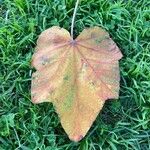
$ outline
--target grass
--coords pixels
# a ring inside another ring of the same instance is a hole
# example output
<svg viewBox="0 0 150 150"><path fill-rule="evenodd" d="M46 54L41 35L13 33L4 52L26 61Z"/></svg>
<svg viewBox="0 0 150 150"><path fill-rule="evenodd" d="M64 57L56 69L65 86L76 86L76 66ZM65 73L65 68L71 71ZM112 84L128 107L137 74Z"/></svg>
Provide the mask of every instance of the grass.
<svg viewBox="0 0 150 150"><path fill-rule="evenodd" d="M30 95L31 73L33 69L30 65L31 58L34 51L35 44L39 34L44 30L54 25L58 25L70 30L71 20L75 2L72 0L0 0L0 150L149 150L150 148L150 45L149 41L150 37L150 18L149 16L150 12L149 8L150 4L148 0L82 0L77 13L75 29L75 37L86 27L93 26L100 26L106 29L120 48L124 56L120 62L121 82L120 98L117 100L107 101L103 109L85 138L78 143L70 142L61 126L59 119L53 108L52 104L42 103L44 104L35 105L30 102Z"/></svg>

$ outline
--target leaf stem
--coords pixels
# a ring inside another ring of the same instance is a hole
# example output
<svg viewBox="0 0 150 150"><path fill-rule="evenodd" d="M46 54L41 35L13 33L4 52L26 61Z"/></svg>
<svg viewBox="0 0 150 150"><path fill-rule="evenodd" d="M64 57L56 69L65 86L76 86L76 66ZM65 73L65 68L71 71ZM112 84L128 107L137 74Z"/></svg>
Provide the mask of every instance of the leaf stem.
<svg viewBox="0 0 150 150"><path fill-rule="evenodd" d="M76 2L74 11L72 20L71 29L71 37L73 38L74 25L75 19L76 14L79 2L79 0L76 1Z"/></svg>

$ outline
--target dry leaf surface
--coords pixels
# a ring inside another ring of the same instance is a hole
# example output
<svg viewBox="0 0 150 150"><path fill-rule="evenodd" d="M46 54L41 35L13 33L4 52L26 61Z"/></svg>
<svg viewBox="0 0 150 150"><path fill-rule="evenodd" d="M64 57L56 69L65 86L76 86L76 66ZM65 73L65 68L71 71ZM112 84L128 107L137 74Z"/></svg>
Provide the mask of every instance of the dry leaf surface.
<svg viewBox="0 0 150 150"><path fill-rule="evenodd" d="M41 33L37 42L36 52L34 54L32 60L32 65L36 68L36 72L32 76L32 84L31 89L32 101L33 103L52 102L61 120L61 124L71 140L78 141L82 139L88 131L99 112L102 108L104 104L106 99L118 98L120 77L119 76L119 67L118 60L121 59L122 55L120 51L116 45L109 36L106 31L98 27L94 27L83 30L79 36L74 40L71 37L68 31L62 28L54 26L48 29Z"/></svg>

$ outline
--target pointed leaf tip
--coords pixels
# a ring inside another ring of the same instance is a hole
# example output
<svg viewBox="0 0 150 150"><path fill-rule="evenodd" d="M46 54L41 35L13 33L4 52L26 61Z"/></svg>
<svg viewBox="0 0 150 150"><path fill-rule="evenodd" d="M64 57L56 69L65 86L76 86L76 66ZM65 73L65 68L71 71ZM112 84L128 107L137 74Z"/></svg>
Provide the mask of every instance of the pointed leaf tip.
<svg viewBox="0 0 150 150"><path fill-rule="evenodd" d="M75 142L80 142L78 141L82 140L83 136L81 135L74 135L73 137L69 137L69 139Z"/></svg>

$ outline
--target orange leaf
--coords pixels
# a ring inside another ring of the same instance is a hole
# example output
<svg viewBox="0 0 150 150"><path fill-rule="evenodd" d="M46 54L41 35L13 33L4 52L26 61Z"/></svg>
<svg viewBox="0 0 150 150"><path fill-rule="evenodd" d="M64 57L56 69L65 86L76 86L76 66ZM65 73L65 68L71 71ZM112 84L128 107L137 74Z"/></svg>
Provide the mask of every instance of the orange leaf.
<svg viewBox="0 0 150 150"><path fill-rule="evenodd" d="M106 99L118 98L119 88L119 69L118 60L121 59L122 55L120 51L116 45L109 36L107 32L102 29L98 27L94 27L87 29L83 30L81 34L74 40L70 36L69 32L62 28L54 26L44 31L39 37L37 44L36 51L33 56L32 60L32 64L37 70L32 76L32 88L31 86L32 101L33 103L50 102L54 104L56 110L59 115L63 127L71 140L78 141L82 139L85 135L91 126L96 117L102 108L104 104Z"/></svg>

